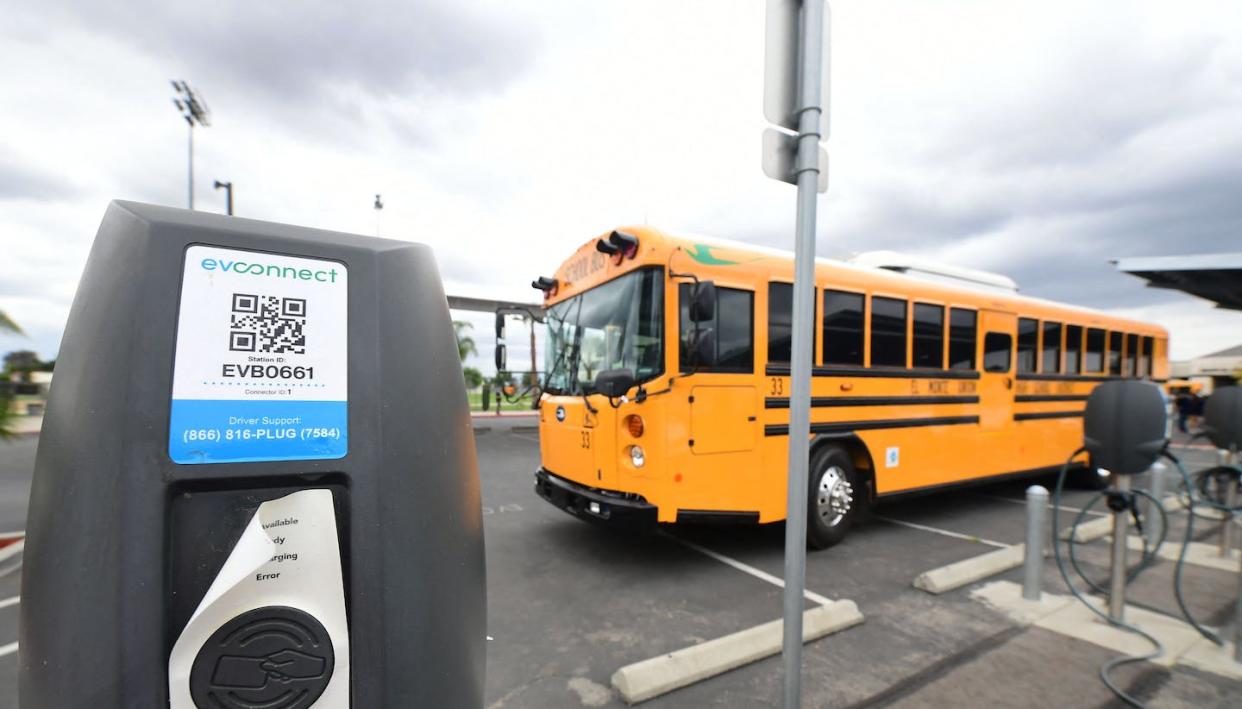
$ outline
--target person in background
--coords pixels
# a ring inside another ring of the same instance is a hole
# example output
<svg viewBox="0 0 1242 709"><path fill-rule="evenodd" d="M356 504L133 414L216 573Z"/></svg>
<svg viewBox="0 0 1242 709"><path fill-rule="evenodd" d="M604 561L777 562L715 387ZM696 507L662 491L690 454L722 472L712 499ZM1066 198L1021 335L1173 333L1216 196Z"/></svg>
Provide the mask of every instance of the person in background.
<svg viewBox="0 0 1242 709"><path fill-rule="evenodd" d="M1206 399L1193 391L1190 395L1189 406L1189 424L1191 428L1196 429L1200 427L1202 418L1204 411Z"/></svg>
<svg viewBox="0 0 1242 709"><path fill-rule="evenodd" d="M1190 414L1190 405L1191 407L1190 392L1178 392L1175 403L1177 412L1177 426L1179 431L1183 433L1188 433L1187 425L1187 421Z"/></svg>

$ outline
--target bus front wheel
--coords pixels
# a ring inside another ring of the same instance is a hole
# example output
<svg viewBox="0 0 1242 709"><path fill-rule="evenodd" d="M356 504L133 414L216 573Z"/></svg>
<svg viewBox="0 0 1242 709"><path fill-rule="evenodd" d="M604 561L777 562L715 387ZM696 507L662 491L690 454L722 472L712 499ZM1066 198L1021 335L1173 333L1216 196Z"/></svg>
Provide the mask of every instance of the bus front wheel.
<svg viewBox="0 0 1242 709"><path fill-rule="evenodd" d="M853 522L858 516L863 490L853 463L848 453L841 448L830 446L817 450L812 456L809 476L807 535L808 546L814 549L824 549L833 546L845 538Z"/></svg>

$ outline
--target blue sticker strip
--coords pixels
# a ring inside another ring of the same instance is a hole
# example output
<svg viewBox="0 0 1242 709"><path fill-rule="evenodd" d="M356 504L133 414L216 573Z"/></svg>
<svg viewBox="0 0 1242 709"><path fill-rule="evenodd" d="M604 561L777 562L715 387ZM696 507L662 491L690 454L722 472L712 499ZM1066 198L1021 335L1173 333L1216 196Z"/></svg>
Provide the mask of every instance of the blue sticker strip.
<svg viewBox="0 0 1242 709"><path fill-rule="evenodd" d="M194 464L288 460L338 459L345 456L348 450L347 401L282 401L173 399L171 410L169 453L173 461L182 464Z"/></svg>

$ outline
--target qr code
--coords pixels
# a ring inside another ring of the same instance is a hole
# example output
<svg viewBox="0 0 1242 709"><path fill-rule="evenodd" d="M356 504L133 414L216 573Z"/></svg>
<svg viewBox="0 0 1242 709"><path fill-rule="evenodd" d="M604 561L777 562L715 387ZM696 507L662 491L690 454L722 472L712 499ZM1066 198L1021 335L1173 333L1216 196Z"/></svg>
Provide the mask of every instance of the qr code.
<svg viewBox="0 0 1242 709"><path fill-rule="evenodd" d="M230 330L230 350L274 354L305 354L306 299L237 293L233 295Z"/></svg>

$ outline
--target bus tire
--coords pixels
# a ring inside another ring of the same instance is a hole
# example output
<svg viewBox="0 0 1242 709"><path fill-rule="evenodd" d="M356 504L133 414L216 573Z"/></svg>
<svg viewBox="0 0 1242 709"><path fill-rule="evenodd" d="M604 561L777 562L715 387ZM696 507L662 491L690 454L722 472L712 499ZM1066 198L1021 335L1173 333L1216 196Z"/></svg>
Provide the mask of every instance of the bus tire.
<svg viewBox="0 0 1242 709"><path fill-rule="evenodd" d="M848 533L853 522L858 518L865 490L860 484L858 474L848 452L836 446L826 446L819 449L812 455L808 478L807 542L809 547L816 550L825 549L842 541Z"/></svg>

